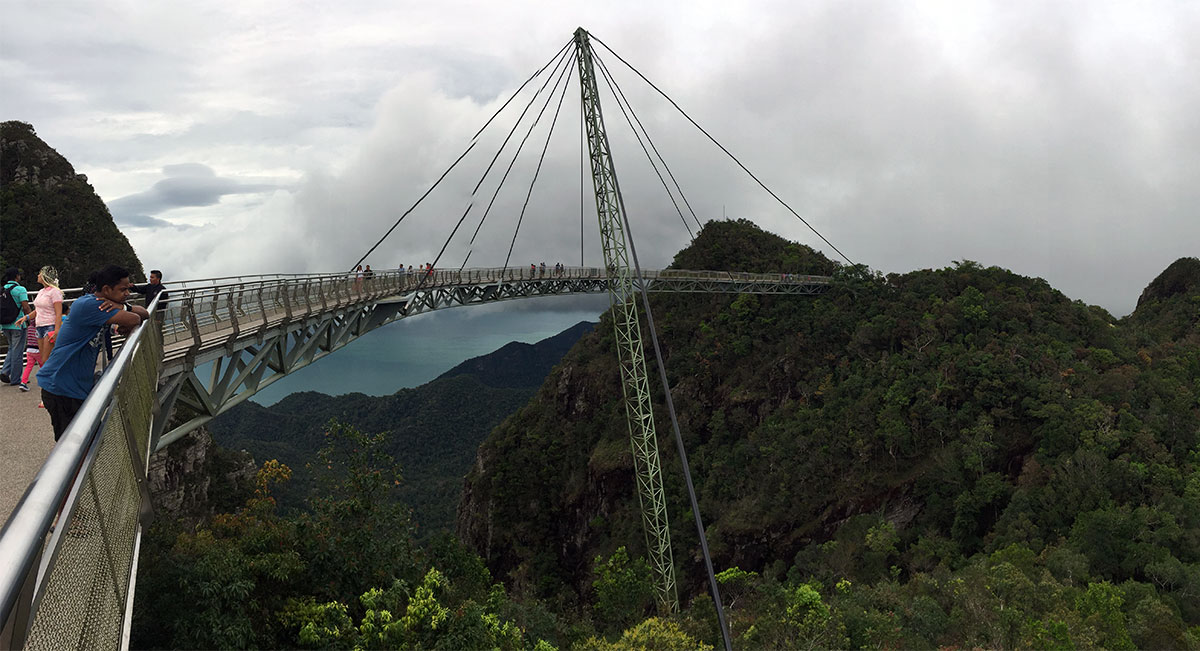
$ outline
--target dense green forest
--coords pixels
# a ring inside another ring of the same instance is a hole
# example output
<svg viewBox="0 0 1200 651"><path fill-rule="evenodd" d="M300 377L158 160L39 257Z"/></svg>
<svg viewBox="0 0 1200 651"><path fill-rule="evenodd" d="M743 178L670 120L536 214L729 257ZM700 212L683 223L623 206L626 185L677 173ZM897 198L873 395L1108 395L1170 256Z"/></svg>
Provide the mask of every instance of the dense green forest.
<svg viewBox="0 0 1200 651"><path fill-rule="evenodd" d="M0 230L4 234L0 249L0 269L15 266L25 271L24 283L30 290L39 289L37 274L41 266L50 265L59 270L61 288L81 287L91 272L108 264L117 264L129 269L136 282L145 280L142 266L127 239L117 228L106 206L83 175L78 175L66 159L38 137L30 124L17 121L0 122Z"/></svg>
<svg viewBox="0 0 1200 651"><path fill-rule="evenodd" d="M739 589L755 597L734 602L734 631L752 646L792 645L785 638L767 637L757 619L797 609L787 602L807 585L830 609L821 637L831 646L1035 646L1046 644L1177 647L1196 643L1200 620L1200 279L1196 259L1183 259L1150 284L1136 313L1122 320L1064 296L1042 280L966 261L944 269L885 276L855 268L837 268L835 288L815 300L786 297L659 295L652 301L715 566L749 572ZM594 559L624 545L640 557L642 542L610 322L606 320L548 378L537 398L498 428L482 446L460 509L460 535L511 588L573 609L590 601ZM676 267L823 272L832 265L804 246L789 244L746 223L710 223L675 263ZM664 476L682 592L689 599L706 591L678 461L664 447Z"/></svg>
<svg viewBox="0 0 1200 651"><path fill-rule="evenodd" d="M277 488L275 494L282 508L301 508L315 485L307 466L324 443L325 424L333 418L367 432L389 432L386 450L403 466L405 479L396 496L413 510L418 540L427 540L438 532L454 530L455 511L461 495L462 479L472 464L479 444L496 425L530 399L551 369L584 333L592 331L594 323L582 322L554 336L532 344L512 342L491 353L468 360L424 385L380 397L354 393L336 397L314 392L295 393L269 408L250 402L240 404L208 425L216 443L226 448L247 450L257 460L275 459L290 466L296 476Z"/></svg>
<svg viewBox="0 0 1200 651"><path fill-rule="evenodd" d="M274 494L277 487L291 480L292 469L274 459L261 464L252 493L236 511L215 515L197 527L185 528L177 521L157 521L145 540L139 572L132 643L134 648L216 649L221 648L349 648L357 644L372 648L523 648L538 643L534 636L542 621L555 621L548 613L515 605L491 579L481 561L446 534L423 548L416 546L409 510L396 496L403 477L385 447L386 435L370 435L331 421L322 432L325 443L313 458L315 490L306 500L306 510L280 514ZM513 620L533 622L518 626Z"/></svg>
<svg viewBox="0 0 1200 651"><path fill-rule="evenodd" d="M657 295L652 302L735 648L966 647L1001 648L1200 648L1200 260L1182 258L1149 283L1134 314L1122 319L1065 297L1044 281L964 260L948 268L888 276L834 264L810 249L733 221L709 222L675 267L834 274L834 286L822 297ZM417 543L386 436L329 422L321 428L326 447L312 465L320 486L301 511L280 512L272 497L291 470L275 461L263 464L258 490L240 508L186 531L162 522L149 537L139 581L134 645L176 647L696 649L721 646L678 463L666 435L660 440L683 612L653 613L611 324L607 315L547 377L535 397L489 433L467 478L455 537Z"/></svg>

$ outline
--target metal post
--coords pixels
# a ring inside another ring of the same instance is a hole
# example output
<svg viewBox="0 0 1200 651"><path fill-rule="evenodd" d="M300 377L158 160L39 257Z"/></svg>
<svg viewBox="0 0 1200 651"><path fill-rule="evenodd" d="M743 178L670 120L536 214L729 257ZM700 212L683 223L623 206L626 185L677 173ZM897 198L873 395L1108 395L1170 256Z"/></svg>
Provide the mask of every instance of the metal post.
<svg viewBox="0 0 1200 651"><path fill-rule="evenodd" d="M660 611L668 613L678 611L678 600L669 528L648 379L646 371L641 334L615 169L603 121L588 33L580 27L575 34L576 52L603 253L608 273L610 303L612 308L623 390L650 566L655 576L656 595Z"/></svg>

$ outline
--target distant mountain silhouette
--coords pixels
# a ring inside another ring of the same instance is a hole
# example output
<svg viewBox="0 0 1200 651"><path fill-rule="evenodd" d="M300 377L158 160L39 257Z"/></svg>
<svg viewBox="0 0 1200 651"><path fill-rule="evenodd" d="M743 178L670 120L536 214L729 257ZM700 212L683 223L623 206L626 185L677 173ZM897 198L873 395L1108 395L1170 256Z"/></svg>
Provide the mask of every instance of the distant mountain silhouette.
<svg viewBox="0 0 1200 651"><path fill-rule="evenodd" d="M492 353L467 360L441 375L437 379L447 378L465 374L473 376L486 386L501 388L530 387L535 388L541 385L550 370L582 336L592 331L596 323L582 321L558 334L533 344L511 342Z"/></svg>

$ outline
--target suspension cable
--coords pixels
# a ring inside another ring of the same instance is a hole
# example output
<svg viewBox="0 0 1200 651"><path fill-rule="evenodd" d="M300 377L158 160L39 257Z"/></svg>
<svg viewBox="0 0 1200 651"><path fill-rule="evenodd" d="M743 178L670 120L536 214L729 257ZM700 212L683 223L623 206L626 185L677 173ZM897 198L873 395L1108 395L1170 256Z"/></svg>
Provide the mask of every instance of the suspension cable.
<svg viewBox="0 0 1200 651"><path fill-rule="evenodd" d="M818 236L852 266L856 265L844 253L817 230L788 204L784 201L752 172L735 156L685 112L677 103L639 71L601 40L592 34L591 39L598 42L662 96L692 124L729 157L779 203L783 206Z"/></svg>
<svg viewBox="0 0 1200 651"><path fill-rule="evenodd" d="M655 145L644 125L634 110L631 103L625 96L622 90L601 58L593 52L593 57L604 75L611 90L615 88L615 94L618 98L618 106L623 101L637 125L645 136L647 142L667 173L680 197L700 230L703 228L694 210L687 199L679 183L661 153ZM630 116L626 116L627 122ZM638 129L634 129L635 135ZM677 212L680 209L676 205Z"/></svg>
<svg viewBox="0 0 1200 651"><path fill-rule="evenodd" d="M642 272L621 190L618 182L614 177L614 184L631 256L653 346L656 364L663 387L666 406L671 419L674 437L683 472L712 594L726 650L732 651L731 643L721 598L707 542L707 538L692 479L685 446L682 438L664 362L648 297L647 285ZM631 296L626 300L634 300Z"/></svg>
<svg viewBox="0 0 1200 651"><path fill-rule="evenodd" d="M421 203L477 144L479 136L522 90L535 78L539 75L575 43L573 39L566 44L544 65L531 75L485 123L472 138L469 146L441 175L434 183L409 209L404 212L376 243L372 246L360 257L358 261L350 266L350 271L364 261L394 230L404 219L418 207Z"/></svg>
<svg viewBox="0 0 1200 651"><path fill-rule="evenodd" d="M545 89L550 80L558 74L561 78L560 67L564 70L569 69L573 51L566 53L565 49L554 68L543 84L530 100L512 128L472 192L473 197L514 133L532 106ZM460 271L465 267L473 252L473 246L483 224L491 210L502 187L513 167L530 133L543 115L540 111L519 145L494 192L470 239L468 251L460 267ZM558 81L547 97L547 104L553 96Z"/></svg>
<svg viewBox="0 0 1200 651"><path fill-rule="evenodd" d="M472 196L479 188L508 143L523 119L536 100L536 99L546 87L550 80L554 78L555 74L565 58L573 55L573 50L569 53L565 47L560 53L560 57L553 70L546 78L539 90L533 95L507 135L500 147L495 154L472 192Z"/></svg>
<svg viewBox="0 0 1200 651"><path fill-rule="evenodd" d="M512 171L519 156L532 133L543 116L546 109L556 93L562 78L571 68L573 57L566 57L560 61L560 67L556 67L551 76L558 75L558 79L547 95L546 99L537 115L533 120L515 151L500 181L497 185L487 206L472 236L467 257L468 259L473 251L473 244L483 224L490 213L506 180Z"/></svg>
<svg viewBox="0 0 1200 651"><path fill-rule="evenodd" d="M613 81L600 60L593 51L593 58L600 68L601 74L621 111L651 165L689 234L689 239L694 241L695 237L675 198L662 174L642 139L642 138L621 101L622 96L618 94Z"/></svg>
<svg viewBox="0 0 1200 651"><path fill-rule="evenodd" d="M513 239L506 257L504 267L508 266L520 227L541 169L551 137L559 115L566 92L569 87L569 83L563 83L557 107L547 134L544 146L522 208L514 232ZM565 74L570 71L571 65L563 70L563 77L560 81L565 79Z"/></svg>

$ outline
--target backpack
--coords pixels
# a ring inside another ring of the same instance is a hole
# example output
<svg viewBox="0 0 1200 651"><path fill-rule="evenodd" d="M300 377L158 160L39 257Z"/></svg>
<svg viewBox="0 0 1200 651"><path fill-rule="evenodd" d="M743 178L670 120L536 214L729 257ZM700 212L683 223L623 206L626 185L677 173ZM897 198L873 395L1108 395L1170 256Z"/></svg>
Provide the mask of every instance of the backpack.
<svg viewBox="0 0 1200 651"><path fill-rule="evenodd" d="M0 324L10 324L15 322L19 317L20 313L20 309L11 293L16 284L14 281L4 286L0 299Z"/></svg>

